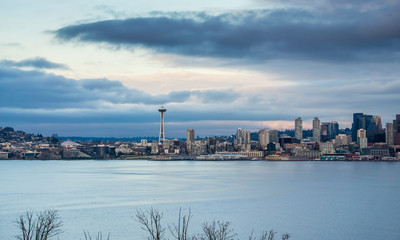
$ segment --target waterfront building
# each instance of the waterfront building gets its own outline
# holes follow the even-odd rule
[[[318,143],[320,142],[321,128],[320,121],[318,117],[315,117],[313,121],[313,141]]]
[[[387,157],[390,156],[389,150],[388,148],[373,147],[369,147],[362,149],[362,155],[380,156],[380,157],[385,156]]]
[[[315,159],[319,159],[320,157],[320,153],[321,155],[320,151],[312,150],[303,150],[296,152],[296,156],[301,157],[303,157],[305,159],[313,160]]]
[[[322,142],[321,144],[320,142],[319,149],[320,147],[320,152],[323,154],[331,154],[335,153],[335,151],[334,146],[332,142]]]
[[[299,118],[296,118],[295,123],[295,138],[301,142],[303,138],[303,136],[302,121],[301,117],[297,117]]]
[[[7,152],[0,152],[0,159],[3,160],[7,160],[9,156],[9,153]]]
[[[264,157],[264,152],[262,151],[241,151],[237,152],[218,152],[215,154],[219,154],[237,155],[246,156],[248,158],[256,158],[260,159]]]

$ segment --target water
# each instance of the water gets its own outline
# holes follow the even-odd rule
[[[82,231],[111,233],[111,240],[144,239],[144,235],[134,217],[138,209],[156,208],[164,213],[165,226],[176,222],[178,211],[181,206],[185,213],[190,208],[193,214],[190,232],[199,234],[203,221],[221,220],[230,221],[239,239],[246,239],[253,229],[256,234],[267,229],[273,229],[280,234],[288,231],[293,239],[400,239],[400,163],[374,162],[266,162],[262,161],[230,162],[193,162],[187,161],[173,162],[129,161],[0,161],[0,239],[13,239],[18,232],[15,222],[16,218],[27,210],[41,211],[45,209],[57,209],[64,222],[63,233],[59,239],[83,239]],[[167,238],[172,239],[167,229]]]

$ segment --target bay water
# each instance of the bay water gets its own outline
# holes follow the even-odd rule
[[[195,161],[151,161],[139,160],[129,161],[117,160],[103,161],[99,160],[77,161],[26,161],[8,160],[0,162],[0,240],[14,239],[19,232],[16,223],[16,218],[28,210],[41,211],[48,209],[58,210],[64,224],[62,234],[57,237],[62,240],[84,239],[83,231],[109,233],[112,240],[145,239],[145,233],[135,219],[136,211],[154,208],[162,212],[167,239],[173,239],[167,227],[177,223],[179,208],[186,215],[190,209],[193,216],[191,220],[189,230],[192,234],[200,233],[202,223],[218,220],[231,222],[231,227],[237,234],[236,239],[247,239],[253,230],[256,236],[264,230],[274,229],[278,234],[289,233],[292,239],[400,239],[400,162],[283,162],[249,161],[205,162]]]

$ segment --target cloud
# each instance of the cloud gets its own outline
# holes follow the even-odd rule
[[[1,115],[0,126],[11,126],[31,132],[41,132],[48,135],[55,132],[65,136],[77,135],[86,136],[157,136],[159,129],[158,123],[160,116],[157,110],[161,104],[167,104],[166,120],[168,137],[183,137],[187,128],[194,128],[199,135],[217,135],[234,133],[238,126],[253,131],[263,128],[277,128],[290,127],[296,117],[301,116],[305,125],[310,125],[313,118],[317,116],[323,121],[339,121],[340,127],[347,126],[342,124],[351,121],[353,111],[383,116],[383,123],[389,122],[394,118],[400,97],[397,93],[400,89],[400,82],[395,79],[387,79],[353,82],[345,86],[340,82],[331,82],[323,87],[298,84],[293,86],[247,88],[242,86],[239,92],[232,89],[195,91],[178,91],[161,94],[150,94],[136,89],[128,88],[116,81],[101,79],[75,80],[36,71],[24,71],[17,69],[5,70],[0,67],[0,109]],[[5,79],[15,83],[14,89]]]
[[[382,115],[387,118],[394,114],[394,109],[399,100],[400,82],[397,78],[360,80],[356,81],[329,81],[319,84],[299,83],[286,86],[242,86],[238,89],[233,88],[198,90],[185,90],[173,91],[165,93],[151,94],[135,88],[128,88],[120,82],[107,79],[87,79],[77,80],[57,75],[32,70],[28,71],[14,68],[0,67],[0,108],[9,113],[3,115],[2,119],[6,119],[7,115],[14,119],[24,119],[19,113],[25,113],[31,121],[44,121],[53,119],[55,123],[65,120],[87,122],[129,122],[131,118],[141,122],[147,121],[149,117],[142,117],[153,110],[157,119],[157,113],[155,109],[160,105],[167,104],[169,119],[177,122],[205,120],[235,120],[264,121],[291,120],[298,116],[308,119],[318,116],[327,120],[348,121],[351,116],[352,112],[362,111]]]
[[[140,90],[126,87],[120,81],[113,81],[106,79],[88,79],[76,80],[57,75],[45,73],[41,71],[26,71],[14,68],[0,67],[0,107],[5,107],[29,109],[55,109],[78,108],[96,108],[101,107],[107,104],[134,104],[157,105],[173,103],[181,103],[194,101],[199,103],[216,102],[226,102],[229,96],[229,101],[233,101],[241,95],[237,93],[233,94],[231,89],[213,90],[191,90],[174,91],[163,94],[150,94]]]
[[[123,20],[110,20],[67,26],[54,31],[55,36],[62,41],[79,41],[91,43],[105,43],[123,48],[145,47],[159,53],[169,53],[187,56],[212,57],[249,60],[254,62],[265,61],[273,59],[291,59],[336,62],[391,60],[399,58],[400,46],[400,17],[398,13],[400,4],[388,7],[383,7],[369,11],[362,11],[352,8],[348,9],[336,8],[331,12],[326,12],[322,14],[317,11],[296,9],[292,8],[288,9],[243,11],[216,15],[209,15],[203,12],[193,13],[168,13],[163,16],[153,16],[127,19]]]
[[[330,11],[340,9],[355,9],[359,11],[364,11],[375,10],[398,4],[398,0],[287,0],[283,1],[277,0],[254,0],[254,2],[260,3],[264,6],[273,7],[279,6],[280,7],[288,7],[297,8],[316,9],[319,11]]]
[[[0,42],[0,46],[13,47],[22,48],[22,45],[20,43],[16,42]]]
[[[0,61],[0,65],[4,66],[13,67],[28,67],[38,69],[70,69],[67,65],[56,63],[47,60],[47,59],[39,57],[35,57],[37,58],[32,58],[21,60],[22,61],[2,60]]]

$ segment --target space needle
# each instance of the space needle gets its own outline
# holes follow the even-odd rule
[[[164,114],[167,110],[163,106],[157,111],[159,111],[161,115],[160,132],[159,139],[159,143],[163,143],[165,139],[164,122]]]

